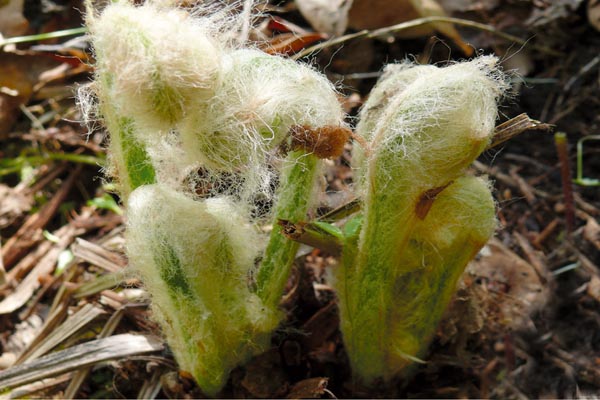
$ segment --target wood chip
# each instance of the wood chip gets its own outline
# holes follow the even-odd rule
[[[587,222],[583,230],[583,237],[590,242],[600,251],[600,225],[595,219],[591,217],[587,219]]]
[[[587,286],[587,294],[589,295],[597,301],[600,302],[600,279],[597,275],[593,275]]]

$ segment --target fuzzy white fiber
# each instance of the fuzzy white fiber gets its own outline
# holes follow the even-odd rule
[[[89,9],[87,19],[96,57],[96,78],[91,91],[82,91],[81,103],[91,120],[100,115],[111,136],[109,153],[122,198],[126,201],[128,213],[127,250],[132,267],[139,272],[153,301],[154,318],[159,322],[181,368],[191,373],[206,394],[215,395],[225,382],[231,370],[270,346],[270,336],[282,317],[277,305],[282,289],[272,291],[276,301],[268,303],[250,288],[251,275],[264,252],[267,240],[257,228],[257,219],[267,217],[257,200],[270,205],[274,197],[286,202],[298,218],[305,218],[320,164],[315,156],[296,149],[285,160],[279,160],[280,149],[291,143],[290,130],[296,126],[315,128],[343,126],[344,115],[333,85],[321,74],[304,64],[243,47],[253,17],[251,0],[242,2],[213,0],[201,2],[189,12],[177,7],[172,0],[148,0],[140,6],[129,0],[115,0],[96,15]],[[277,264],[268,280],[285,283],[296,250],[289,243],[289,265]],[[278,235],[270,253],[280,253],[285,237]],[[274,178],[280,173],[280,190],[275,191]]]
[[[497,116],[497,102],[508,87],[505,76],[497,67],[497,59],[492,56],[482,56],[471,61],[459,63],[443,68],[427,66],[402,67],[382,83],[384,87],[398,82],[404,88],[388,99],[380,98],[386,103],[382,110],[373,113],[373,104],[361,112],[362,128],[358,133],[369,140],[371,155],[367,169],[378,175],[387,174],[388,181],[397,183],[402,175],[410,180],[403,184],[413,186],[417,192],[423,188],[414,187],[423,181],[426,188],[444,185],[463,170],[480,154],[491,139]],[[388,162],[387,172],[374,167]],[[380,175],[378,182],[383,182]],[[375,93],[384,91],[376,89]]]
[[[140,273],[149,292],[152,296],[154,317],[161,325],[180,367],[194,376],[205,393],[213,395],[223,386],[231,369],[268,348],[270,334],[279,322],[278,310],[266,308],[248,286],[249,274],[261,249],[261,235],[247,223],[247,218],[230,198],[216,197],[199,202],[162,185],[146,185],[134,190],[129,199],[127,249],[133,268]]]
[[[94,91],[99,99],[99,107],[108,102],[116,115],[133,119],[133,134],[148,154],[156,171],[157,180],[179,190],[194,190],[193,186],[182,189],[181,182],[196,168],[202,168],[206,173],[188,180],[197,186],[223,187],[233,182],[219,182],[220,176],[225,173],[238,177],[233,184],[241,198],[252,201],[257,195],[271,197],[275,173],[269,164],[278,147],[288,138],[290,129],[296,125],[318,128],[324,126],[341,126],[344,116],[334,87],[324,76],[306,65],[256,50],[245,48],[231,40],[232,32],[242,31],[254,15],[239,16],[231,11],[240,3],[218,7],[215,1],[200,5],[189,14],[171,5],[169,0],[155,0],[137,6],[123,0],[110,4],[98,16],[88,15],[88,22],[97,58],[97,77]],[[94,114],[89,97],[80,101]],[[118,155],[120,150],[113,145],[112,153]],[[254,4],[246,1],[244,11]]]
[[[147,133],[168,131],[181,119],[190,105],[210,99],[219,80],[220,64],[220,44],[211,36],[209,27],[200,19],[193,18],[183,11],[175,8],[162,8],[152,3],[136,6],[122,0],[107,6],[99,17],[87,17],[97,59],[97,74],[104,78],[106,94],[115,102],[119,113],[134,118],[144,133],[141,139],[146,140]]]
[[[291,128],[296,125],[318,127],[331,125],[338,126],[343,124],[343,114],[333,86],[324,76],[306,65],[251,49],[239,49],[228,52],[223,58],[222,79],[211,102],[188,113],[179,128],[183,146],[187,151],[188,163],[195,162],[216,170],[233,172],[241,169],[246,171],[246,178],[259,187],[268,187],[269,177],[265,162],[267,155],[286,139]]]
[[[367,100],[363,106],[360,113],[360,118],[356,127],[356,134],[362,137],[368,143],[370,142],[381,116],[384,112],[391,100],[398,96],[417,79],[439,71],[434,65],[416,65],[407,61],[396,64],[390,64],[385,67],[382,75],[377,82],[376,86],[372,89]],[[352,166],[355,171],[354,181],[359,185],[364,176],[365,169],[364,166],[366,155],[369,149],[364,149],[359,145],[355,145],[353,149],[352,158]]]

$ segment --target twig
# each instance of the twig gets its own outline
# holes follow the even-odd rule
[[[565,215],[567,231],[569,233],[573,231],[575,227],[575,211],[570,168],[569,163],[567,143],[567,138],[565,132],[557,132],[555,135],[555,144],[560,165],[560,169],[565,206]]]
[[[494,35],[523,46],[527,44],[527,41],[517,37],[500,31],[489,25],[463,19],[448,17],[433,16],[429,17],[420,18],[372,31],[367,30],[363,30],[359,32],[342,36],[310,47],[295,55],[291,58],[296,60],[303,57],[325,48],[344,43],[351,40],[361,38],[374,38],[432,23],[444,22],[489,32]],[[558,57],[564,54],[544,46],[532,45],[532,47],[544,53]]]
[[[28,218],[28,219],[17,232],[16,234],[7,241],[4,247],[4,256],[3,260],[6,268],[12,267],[14,263],[22,257],[37,241],[32,239],[37,231],[46,225],[55,214],[59,207],[64,201],[66,197],[75,183],[82,169],[81,164],[79,164],[65,181],[52,199],[37,213]]]

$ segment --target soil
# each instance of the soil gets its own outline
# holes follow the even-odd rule
[[[522,46],[474,28],[456,27],[461,37],[482,53],[499,55],[506,70],[515,69],[513,92],[502,104],[500,123],[522,113],[554,127],[550,130],[530,130],[486,152],[472,169],[493,179],[501,230],[467,270],[423,363],[416,366],[411,375],[393,382],[365,388],[352,376],[340,335],[335,296],[328,284],[329,271],[336,266],[335,257],[314,248],[299,258],[282,303],[288,317],[273,338],[273,349],[234,370],[220,397],[359,398],[593,398],[600,395],[600,186],[582,186],[563,181],[553,132],[566,132],[570,177],[576,177],[577,143],[584,138],[582,176],[600,180],[600,120],[600,26],[592,20],[598,1],[499,1],[442,1],[451,16],[481,22],[527,41]],[[88,137],[74,103],[72,85],[88,82],[93,68],[78,59],[88,60],[87,46],[60,41],[18,45],[19,52],[0,52],[0,86],[17,87],[24,97],[1,96],[0,113],[12,122],[0,125],[0,237],[8,281],[0,287],[0,300],[22,291],[25,277],[38,269],[35,287],[19,308],[0,314],[0,370],[11,366],[15,360],[48,339],[68,316],[88,303],[102,311],[54,350],[62,350],[97,337],[110,320],[117,323],[112,335],[129,332],[160,335],[160,330],[149,317],[147,300],[134,296],[141,284],[133,279],[115,289],[114,284],[102,285],[102,276],[126,266],[123,250],[123,217],[114,211],[118,198],[110,192],[95,162],[104,158],[105,135],[101,128]],[[327,47],[309,59],[341,86],[347,111],[355,117],[385,63],[407,59],[440,64],[464,58],[460,44],[443,36],[391,37],[355,39],[340,47]],[[167,347],[150,355],[127,357],[97,364],[76,388],[75,397],[129,398],[134,397],[204,398],[194,382],[179,372]],[[29,0],[24,9],[30,33],[80,26],[82,5],[74,0],[54,3],[53,9]],[[328,166],[328,193],[318,212],[325,212],[345,201],[351,179],[348,142],[343,155]],[[64,397],[72,375],[48,375],[49,381],[12,392],[37,397]],[[310,24],[287,2],[270,9],[298,38],[308,34],[293,27],[310,30]],[[65,263],[47,255],[69,249],[77,258]],[[88,158],[38,159],[48,153],[72,154]],[[276,36],[290,33],[260,26],[274,44]],[[101,288],[84,293],[77,291],[96,282]],[[574,192],[574,205],[564,199],[568,187]],[[361,22],[354,17],[347,32],[353,32]],[[102,248],[84,247],[77,237]],[[568,213],[575,215],[570,227]]]

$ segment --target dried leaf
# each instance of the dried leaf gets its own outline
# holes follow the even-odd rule
[[[34,90],[34,86],[40,81],[39,77],[42,72],[55,67],[61,63],[46,56],[26,54],[19,54],[0,52],[0,137],[9,132],[20,113],[19,108],[20,104],[26,104],[32,95]],[[0,7],[0,17],[5,12]]]
[[[240,384],[254,397],[261,398],[266,398],[281,397],[287,389],[287,379],[281,365],[281,358],[279,352],[272,350],[256,357],[245,366],[246,372],[245,376]]]
[[[0,35],[7,37],[17,36],[23,34],[27,31],[29,25],[23,14],[24,0],[9,0],[0,2]]]
[[[583,237],[590,242],[600,251],[600,225],[593,217],[589,217],[583,231]]]
[[[19,188],[12,188],[6,185],[0,184],[0,229],[7,227],[20,217],[29,211],[33,203],[33,196],[29,193],[27,193]]]
[[[28,347],[39,334],[43,324],[43,321],[40,315],[34,314],[24,321],[16,325],[14,332],[10,335],[6,344],[3,348],[3,352],[0,356],[0,370],[5,369],[13,365],[22,352]]]
[[[500,318],[507,324],[516,329],[524,329],[532,326],[530,316],[545,305],[549,297],[549,287],[542,282],[538,273],[534,267],[509,249],[496,239],[492,239],[488,245],[489,253],[469,266],[468,271],[491,292],[498,303],[494,305],[499,307],[501,314]]]
[[[286,398],[291,399],[303,399],[320,398],[324,394],[327,387],[328,382],[328,378],[322,377],[312,378],[303,380],[295,384],[290,391]]]
[[[587,14],[589,23],[598,31],[600,31],[600,0],[589,0],[587,7]]]
[[[596,275],[592,275],[591,279],[588,284],[587,289],[587,294],[594,298],[596,301],[600,302],[600,278]]]
[[[271,41],[267,42],[260,49],[269,54],[279,54],[290,55],[296,53],[305,48],[318,41],[326,38],[323,34],[317,33],[303,33],[299,34],[293,33],[282,33],[273,38]]]
[[[88,324],[100,315],[104,313],[102,309],[91,304],[87,304],[72,315],[68,317],[66,321],[48,335],[35,342],[33,347],[28,349],[19,359],[19,363],[25,363],[40,357],[48,352],[70,337]]]
[[[446,16],[444,9],[434,0],[400,0],[391,2],[386,0],[355,0],[349,12],[349,26],[356,29],[376,29],[397,24],[419,18],[434,16]],[[403,31],[397,35],[403,38],[410,38],[433,35],[435,32],[439,32],[451,39],[465,54],[469,56],[473,53],[473,49],[465,43],[458,32],[451,23],[432,23]]]
[[[348,12],[353,1],[351,0],[294,0],[300,12],[316,31],[339,36],[345,31],[348,24]]]

